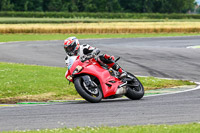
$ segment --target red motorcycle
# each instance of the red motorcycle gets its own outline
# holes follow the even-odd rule
[[[68,70],[65,75],[66,78],[71,82],[73,82],[77,91],[80,95],[82,97],[86,100],[90,102],[95,103],[99,102],[103,99],[107,99],[118,98],[124,96],[124,95],[130,99],[134,100],[138,100],[142,98],[144,95],[144,90],[143,86],[139,80],[132,74],[127,72],[127,77],[122,79],[119,79],[119,72],[107,67],[108,66],[104,64],[100,64],[97,60],[97,58],[90,58],[80,59],[80,56],[71,56],[69,59],[69,63]],[[119,59],[119,57],[116,61],[116,63]]]

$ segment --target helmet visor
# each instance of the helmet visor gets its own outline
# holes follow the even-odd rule
[[[66,47],[65,48],[66,53],[73,52],[76,46],[77,45],[70,45]]]

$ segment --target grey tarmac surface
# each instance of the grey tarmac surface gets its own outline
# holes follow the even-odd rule
[[[83,126],[98,126],[105,125],[109,126],[132,125],[155,124],[169,124],[195,122],[200,122],[200,89],[193,91],[175,94],[151,97],[145,97],[141,100],[138,101],[122,100],[103,102],[97,104],[93,104],[85,102],[64,103],[48,105],[39,105],[11,107],[0,107],[0,131],[11,130],[43,129],[46,128],[70,127]],[[194,37],[178,37],[156,38],[115,39],[95,39],[81,40],[82,43],[88,43],[101,49],[103,53],[110,53],[117,56],[121,56],[123,58],[119,62],[124,69],[138,75],[149,76],[153,76],[169,78],[187,79],[195,81],[200,81],[200,49],[186,49],[187,46],[200,45],[200,36]],[[34,42],[13,42],[0,44],[0,62],[15,62],[19,63],[43,65],[64,67],[64,58],[65,54],[62,45],[63,41],[38,41]]]
[[[16,107],[0,107],[0,131],[13,130],[34,130],[38,129],[71,127],[100,126],[109,126],[132,125],[161,124],[174,124],[181,123],[200,122],[200,114],[199,116],[200,108],[200,88],[198,90],[176,94],[167,95],[161,96],[149,97],[145,97],[141,100],[137,101],[132,101],[127,99],[114,101],[105,101],[100,103],[94,104],[83,102],[64,103],[47,105],[33,105],[31,106],[23,105]]]
[[[89,43],[90,45],[98,47],[101,51],[102,55],[104,53],[114,54],[113,55],[122,57],[119,64],[126,70],[136,75],[151,76],[169,78],[184,79],[196,81],[200,81],[200,49],[187,49],[186,46],[200,45],[200,36],[196,36],[192,37],[173,37],[151,38],[140,38],[118,39],[94,39],[80,40],[81,43]],[[63,48],[63,41],[34,41],[30,42],[16,42],[4,43],[0,44],[0,62],[15,62],[19,63],[32,64],[63,67],[65,66],[64,62],[65,54]]]

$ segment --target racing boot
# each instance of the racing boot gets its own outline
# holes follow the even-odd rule
[[[123,79],[123,78],[127,77],[127,73],[116,63],[115,63],[112,68],[120,73],[119,78],[119,79]]]
[[[123,70],[119,70],[121,69],[117,70],[121,73],[120,74],[119,79],[122,79],[127,77],[127,72]],[[122,72],[120,72],[120,71],[121,71]]]

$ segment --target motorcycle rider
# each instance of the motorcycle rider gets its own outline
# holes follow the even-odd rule
[[[67,55],[65,59],[65,63],[68,65],[69,60],[69,56],[76,56],[80,55],[80,60],[83,62],[88,59],[93,58],[100,53],[100,50],[97,48],[91,46],[87,44],[80,45],[80,44],[77,38],[75,37],[70,37],[65,40],[64,41],[64,48]],[[119,78],[121,79],[127,76],[127,74],[115,61],[115,60],[114,56],[111,56],[107,54],[102,54],[104,55],[100,55],[97,60],[100,64],[106,64],[108,67],[113,69],[119,72],[120,74]]]

